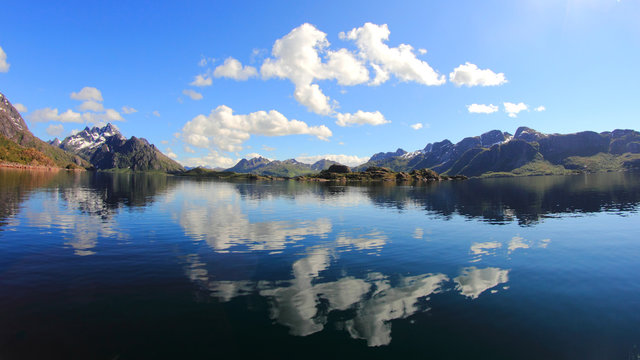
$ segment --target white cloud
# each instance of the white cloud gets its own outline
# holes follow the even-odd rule
[[[67,122],[78,123],[84,123],[83,119],[82,114],[75,112],[70,109],[63,113],[59,113],[58,109],[45,108],[33,111],[28,118],[33,123],[53,121],[67,123]]]
[[[88,111],[99,112],[104,110],[103,104],[99,102],[92,100],[87,100],[89,101],[85,101],[76,108],[80,111]]]
[[[9,71],[10,65],[7,61],[6,62],[7,56],[1,46],[0,48],[0,72],[4,72],[5,73]]]
[[[256,68],[251,66],[244,66],[237,60],[232,57],[230,57],[225,60],[223,64],[215,68],[213,75],[217,78],[223,77],[238,80],[246,80],[252,77],[256,77],[258,73]]]
[[[374,112],[366,112],[359,110],[355,114],[347,113],[339,113],[335,115],[337,119],[336,124],[343,127],[353,125],[355,124],[360,125],[366,124],[374,126],[385,124],[391,121],[386,120],[383,114],[378,111]]]
[[[13,104],[14,108],[21,113],[27,113],[28,111],[27,107],[20,103],[15,103],[17,104]]]
[[[359,157],[354,155],[334,154],[326,154],[324,155],[304,156],[300,156],[296,157],[296,160],[308,164],[312,164],[320,160],[325,159],[335,161],[344,165],[351,166],[356,166],[365,163],[369,160],[369,157]]]
[[[264,145],[262,145],[262,149],[269,152],[274,151],[277,149],[275,148]]]
[[[504,73],[496,73],[489,69],[480,69],[474,64],[467,62],[463,65],[461,65],[454,69],[454,71],[449,74],[449,80],[458,86],[464,85],[468,87],[477,86],[494,86],[501,85],[507,82]]]
[[[165,155],[174,160],[178,158],[178,157],[173,151],[171,148],[167,147],[165,151]]]
[[[101,91],[94,87],[84,87],[78,92],[72,92],[70,96],[71,99],[83,101],[87,101],[91,100],[100,102],[104,101],[102,96]]]
[[[537,112],[541,112],[546,110],[545,106],[539,106],[533,109],[533,110]]]
[[[397,47],[390,47],[385,43],[389,38],[390,32],[386,24],[380,25],[369,23],[365,23],[362,27],[353,29],[347,33],[340,33],[340,37],[344,39],[354,40],[359,50],[360,57],[369,61],[376,72],[376,77],[371,84],[376,85],[383,83],[389,78],[389,74],[393,74],[398,79],[406,82],[411,81],[426,85],[440,85],[446,82],[445,76],[439,74],[426,62],[418,59],[414,53],[411,45],[405,44],[401,44]]]
[[[86,112],[82,114],[82,118],[83,118],[85,122],[98,125],[104,125],[107,123],[115,121],[124,121],[124,119],[119,112],[113,109],[106,109],[103,113],[98,113]]]
[[[189,97],[193,100],[201,100],[203,97],[203,95],[191,89],[186,89],[182,91],[183,94]]]
[[[213,58],[208,58],[203,55],[201,55],[201,58],[199,62],[198,61],[198,66],[203,67],[204,67],[211,63],[215,62],[215,59]]]
[[[248,140],[251,135],[276,136],[299,134],[306,134],[314,136],[322,140],[327,140],[333,133],[325,126],[310,126],[299,120],[289,120],[283,115],[277,111],[260,111],[244,115],[234,115],[233,110],[225,105],[220,105],[207,116],[200,114],[185,124],[182,130],[182,136],[185,142],[195,147],[210,147],[214,146],[225,151],[238,151],[242,149],[241,144]]]
[[[224,156],[212,149],[209,154],[205,156],[201,157],[194,157],[186,158],[179,161],[185,166],[193,167],[202,166],[228,168],[232,167],[239,161]]]
[[[417,124],[413,124],[409,126],[415,130],[418,130],[422,128],[423,128],[423,124],[421,123],[415,123]]]
[[[504,102],[504,109],[506,113],[507,113],[509,117],[516,118],[519,112],[523,111],[528,110],[528,106],[525,104],[521,102],[517,104],[508,102]]]
[[[195,76],[193,81],[189,84],[192,86],[203,87],[210,86],[212,85],[212,81],[211,77],[207,74],[200,74]]]
[[[326,80],[335,79],[339,84],[350,86],[367,82],[369,78],[368,71],[362,62],[346,49],[341,49],[337,51],[328,50],[329,43],[326,38],[326,34],[307,23],[294,29],[288,34],[276,41],[272,49],[272,58],[265,59],[260,70],[264,79],[275,78],[289,79],[295,86],[294,98],[311,111],[323,115],[330,115],[333,111],[333,107],[329,98],[323,94],[318,85],[313,83],[316,80]],[[328,60],[324,62],[322,56]]]
[[[254,153],[249,153],[245,155],[246,160],[247,159],[260,158],[267,158],[258,153],[252,152]]]
[[[51,136],[58,136],[62,134],[64,130],[64,126],[60,124],[56,125],[51,124],[53,125],[48,126],[46,130],[46,133]]]
[[[152,113],[154,116],[159,117],[161,116],[160,112],[158,110],[154,110]]]
[[[426,54],[427,52],[427,50],[423,48],[419,48],[421,49],[418,49],[418,52],[422,55]]]
[[[194,151],[191,147],[187,146],[184,146],[183,149],[185,152],[191,153],[195,153],[195,149]]]
[[[497,112],[499,110],[498,106],[496,106],[492,104],[487,105],[483,104],[470,104],[472,105],[467,105],[467,108],[469,113],[473,113],[488,114]]]
[[[134,108],[129,106],[122,106],[122,108],[121,109],[124,114],[130,114],[138,112],[139,111]]]

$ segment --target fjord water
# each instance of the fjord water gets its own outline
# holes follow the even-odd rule
[[[475,180],[411,186],[386,184],[351,186],[292,182],[225,182],[143,174],[59,173],[0,170],[0,359],[42,358],[123,359],[156,358],[207,358],[252,355],[290,357],[450,358],[507,359],[630,359],[640,354],[640,215],[640,177],[632,173]]]

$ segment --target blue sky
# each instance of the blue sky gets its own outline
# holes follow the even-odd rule
[[[640,2],[636,0],[533,0],[529,1],[405,1],[398,5],[387,1],[315,2],[302,1],[220,2],[15,2],[3,4],[0,40],[0,89],[22,112],[31,130],[42,139],[68,136],[74,130],[111,121],[127,136],[144,137],[185,165],[231,166],[239,159],[257,154],[274,159],[295,158],[309,162],[326,156],[354,166],[376,152],[403,148],[409,152],[446,138],[455,142],[494,129],[512,132],[521,124],[545,132],[607,131],[617,128],[638,128],[638,84],[640,80]]]

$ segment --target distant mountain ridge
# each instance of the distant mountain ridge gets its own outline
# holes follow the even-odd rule
[[[617,170],[640,166],[640,133],[633,130],[615,130],[611,132],[596,133],[590,130],[572,134],[546,134],[527,127],[519,127],[514,135],[498,130],[493,130],[478,136],[465,138],[455,144],[448,140],[427,144],[424,149],[408,153],[399,148],[395,153],[377,153],[366,163],[355,167],[354,171],[362,171],[372,166],[387,167],[395,171],[408,171],[429,168],[441,174],[475,176],[496,174],[515,175],[561,174],[574,170],[596,171]]]
[[[325,159],[320,160],[312,164],[305,164],[294,159],[290,159],[281,161],[277,160],[270,160],[263,157],[258,157],[250,159],[242,159],[234,166],[224,171],[240,173],[250,173],[260,175],[264,175],[280,177],[291,177],[316,173],[322,170],[328,169],[332,165],[339,163],[331,160]]]

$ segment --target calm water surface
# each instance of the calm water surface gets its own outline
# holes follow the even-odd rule
[[[275,355],[282,358],[339,357],[454,359],[637,359],[640,354],[640,175],[631,173],[483,180],[415,186],[342,186],[288,182],[231,183],[148,175],[43,173],[0,169],[0,359],[62,359],[219,358]]]

